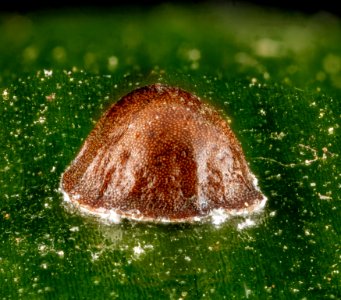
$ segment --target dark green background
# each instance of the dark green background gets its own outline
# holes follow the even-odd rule
[[[183,6],[162,5],[145,9],[131,8],[107,11],[63,11],[33,12],[26,15],[0,14],[0,299],[297,299],[340,299],[340,165],[341,21],[329,14],[322,13],[306,16],[295,13],[270,11],[258,8],[229,5],[213,6]],[[239,230],[245,219],[235,216],[219,227],[208,224],[159,225],[130,222],[126,221],[119,225],[105,224],[65,208],[58,189],[61,174],[75,156],[83,141],[103,112],[121,96],[137,87],[156,82],[161,82],[181,87],[212,103],[231,121],[231,126],[241,142],[247,159],[268,199],[264,213],[248,217],[257,225]]]

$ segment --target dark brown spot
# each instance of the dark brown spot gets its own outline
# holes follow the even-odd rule
[[[151,220],[167,219],[171,221],[189,221],[196,217],[206,216],[215,209],[223,209],[227,212],[235,210],[251,209],[265,199],[254,183],[254,177],[249,170],[239,143],[226,122],[215,110],[195,96],[181,89],[159,84],[155,84],[136,90],[125,96],[106,112],[89,135],[76,158],[62,176],[61,188],[70,200],[91,211],[99,211],[112,210],[124,217]]]

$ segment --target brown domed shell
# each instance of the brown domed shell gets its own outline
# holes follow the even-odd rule
[[[128,94],[115,104],[103,115],[85,141],[78,155],[62,176],[61,187],[65,196],[90,212],[102,212],[111,211],[123,217],[146,220],[188,221],[206,216],[216,209],[222,209],[227,212],[236,211],[251,210],[262,202],[265,198],[258,188],[245,160],[240,144],[224,119],[211,107],[203,102],[197,97],[181,89],[160,84],[156,84],[140,88]]]

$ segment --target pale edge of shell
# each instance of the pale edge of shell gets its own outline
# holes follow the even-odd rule
[[[138,221],[160,223],[195,223],[209,220],[213,225],[219,226],[232,216],[239,216],[246,217],[252,214],[258,213],[262,211],[267,201],[267,197],[263,195],[263,199],[251,206],[241,209],[228,210],[221,208],[212,210],[207,216],[186,218],[175,220],[171,220],[167,218],[159,218],[157,219],[144,217],[137,211],[125,214],[124,215],[119,213],[114,209],[108,209],[102,208],[94,209],[88,206],[80,204],[71,200],[68,194],[60,186],[59,190],[63,195],[64,201],[73,208],[78,209],[82,214],[94,216],[106,222],[117,224],[121,222],[123,218]],[[247,219],[246,221],[238,225],[238,229],[242,229],[254,225],[254,222]],[[253,184],[256,189],[261,192],[259,187],[257,178],[251,173],[253,180]],[[76,201],[77,196],[73,196]]]

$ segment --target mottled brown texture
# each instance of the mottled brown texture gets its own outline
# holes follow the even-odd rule
[[[194,217],[201,217],[209,214],[213,209],[222,208],[227,211],[251,208],[262,200],[263,196],[253,182],[254,178],[249,170],[239,143],[226,122],[215,110],[195,96],[181,89],[160,84],[154,84],[136,90],[123,97],[104,114],[86,140],[76,158],[62,176],[61,187],[71,200],[91,210],[102,209],[112,209],[122,216],[149,220],[168,219],[172,221],[190,220]]]

